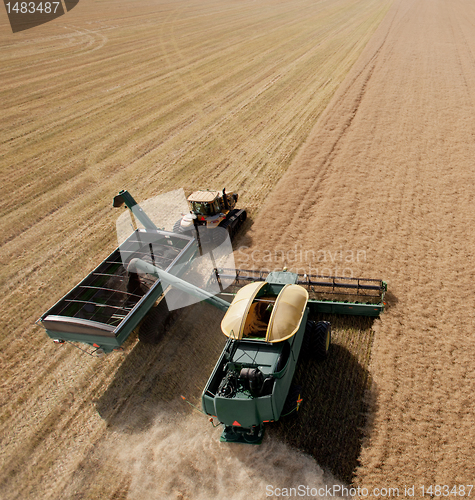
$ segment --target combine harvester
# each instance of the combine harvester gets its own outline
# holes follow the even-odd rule
[[[293,377],[301,350],[319,360],[325,359],[329,352],[331,341],[331,324],[326,321],[313,322],[308,317],[319,313],[327,313],[376,317],[384,310],[384,295],[388,286],[382,280],[308,276],[303,276],[287,271],[264,273],[256,271],[236,271],[234,283],[219,295],[214,295],[160,269],[152,264],[137,258],[129,263],[128,272],[155,276],[163,283],[210,303],[225,313],[221,326],[223,332],[228,339],[202,394],[202,405],[204,413],[216,418],[224,427],[220,441],[260,444],[263,438],[265,423],[275,421],[298,408],[300,395],[290,390]],[[215,269],[212,277],[217,283],[234,275],[228,270]]]
[[[285,271],[266,273],[236,270],[232,302],[221,323],[221,328],[228,340],[202,394],[202,406],[205,413],[215,418],[225,426],[220,441],[260,444],[264,433],[264,423],[275,421],[299,408],[300,393],[289,390],[301,351],[321,361],[327,357],[331,341],[331,324],[326,321],[314,322],[308,318],[319,313],[370,316],[378,316],[384,309],[384,296],[388,285],[380,280],[309,276],[304,276]],[[230,271],[221,270],[215,277],[218,281],[224,279]]]

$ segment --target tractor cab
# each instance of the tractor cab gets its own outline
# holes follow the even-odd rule
[[[190,205],[192,213],[198,216],[205,216],[203,217],[213,216],[225,210],[222,196],[219,191],[196,191],[187,198]]]
[[[223,191],[194,191],[188,198],[188,202],[190,203],[191,211],[197,216],[211,217],[220,214],[226,215],[230,210],[234,208],[238,198],[238,195],[233,193],[227,194],[224,188]]]
[[[236,232],[246,217],[246,211],[234,209],[238,198],[238,193],[227,193],[225,189],[221,191],[202,190],[193,192],[187,199],[190,207],[190,213],[183,215],[182,219],[175,224],[174,232],[188,232],[192,230],[194,226],[205,226],[209,229],[213,229],[219,226],[225,229],[232,235]]]

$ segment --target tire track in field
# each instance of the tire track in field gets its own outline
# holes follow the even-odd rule
[[[134,461],[135,494],[140,497],[141,479],[150,480],[158,489],[173,488],[173,493],[191,498],[228,498],[238,486],[240,499],[255,495],[257,481],[263,497],[267,480],[286,486],[293,480],[326,484],[331,480],[313,461],[270,439],[265,447],[232,455],[218,443],[218,428],[206,435],[199,431],[209,423],[195,417],[180,419],[181,404],[169,405],[171,396],[178,398],[181,391],[197,399],[219,352],[209,350],[209,328],[222,339],[218,327],[203,317],[201,326],[192,314],[171,333],[175,341],[174,373],[162,361],[171,359],[132,341],[123,358],[117,353],[101,361],[81,358],[70,346],[55,347],[38,327],[31,324],[67,284],[77,282],[114,245],[111,230],[116,214],[110,214],[109,196],[132,181],[137,199],[144,199],[156,190],[170,188],[161,181],[167,175],[177,184],[175,162],[188,163],[170,149],[141,163],[137,160],[159,134],[177,133],[190,122],[160,115],[160,104],[147,98],[163,97],[162,102],[186,115],[173,88],[156,85],[157,80],[170,76],[157,73],[156,30],[162,18],[154,10],[159,1],[142,7],[151,11],[151,26],[130,26],[130,4],[124,1],[117,8],[126,10],[118,32],[110,31],[105,48],[77,61],[77,68],[65,68],[50,77],[58,80],[55,87],[43,77],[43,89],[33,88],[22,97],[12,91],[9,113],[15,119],[17,102],[22,105],[20,121],[5,121],[5,130],[18,133],[18,141],[5,160],[4,180],[10,182],[8,208],[15,212],[3,221],[17,235],[1,248],[5,251],[3,273],[6,310],[3,339],[2,445],[0,455],[4,498],[125,498],[131,478],[129,454],[118,467],[116,448],[128,448],[138,434],[142,439]],[[307,123],[323,108],[319,97],[311,99],[314,87],[306,86],[307,95],[301,101],[302,82],[312,81],[314,72],[330,72],[338,82],[367,39],[364,28],[372,31],[390,2],[364,1],[367,10],[356,28],[348,30],[348,39],[328,48],[333,64],[319,65],[319,56],[312,60],[315,64],[291,74],[285,88],[269,87],[279,99],[270,100],[260,109],[285,109],[286,119],[282,121],[275,110],[264,124],[261,110],[255,110],[249,128],[261,130],[262,151],[269,142],[276,152],[282,142],[298,144],[311,126]],[[328,33],[329,25],[319,15],[307,20],[294,2],[284,1],[290,12],[307,32]],[[256,178],[246,193],[256,193],[263,183],[272,186],[267,175],[257,174],[251,161],[242,161],[240,176]],[[158,415],[156,401],[173,422],[169,427],[158,424],[150,435],[142,423]],[[221,95],[239,100],[239,91],[254,77],[248,69],[238,84],[232,81]],[[262,2],[264,9],[257,22],[264,32],[272,30],[273,2]],[[277,178],[286,165],[273,150],[268,169]],[[292,56],[277,51],[267,63],[269,72],[277,72],[281,62]],[[186,136],[196,138],[195,148],[207,147],[206,134],[196,130]],[[126,145],[128,150],[104,161],[103,150]],[[101,91],[115,87],[118,79],[126,86],[104,100]],[[176,333],[195,341],[202,350],[176,342]],[[213,467],[201,469],[203,452],[210,451]],[[197,38],[204,55],[209,56],[206,33]],[[149,446],[169,453],[149,461]],[[205,5],[226,11],[229,2],[219,0]],[[28,67],[28,60],[13,59],[9,68]],[[255,40],[247,55],[259,53],[263,45]],[[231,480],[237,465],[245,482]],[[63,88],[62,101],[53,103],[53,93]],[[332,17],[332,28],[338,30],[340,11]],[[27,73],[22,80],[12,71],[18,85],[28,85]],[[221,68],[210,68],[210,76],[219,79]],[[214,164],[206,164],[202,172],[215,174]],[[160,164],[171,158],[171,169],[164,172]],[[162,439],[162,431],[170,432],[177,440]],[[52,23],[40,29],[55,33],[57,27]],[[354,0],[343,0],[339,5],[354,8]],[[191,9],[202,9],[203,2],[189,2]],[[243,32],[249,33],[245,18],[238,23]],[[196,492],[198,481],[211,488]],[[207,177],[189,174],[185,182]],[[135,128],[146,128],[146,138],[135,132]],[[228,144],[239,143],[228,130]],[[289,47],[298,57],[303,47]],[[247,19],[256,11],[250,1]],[[265,470],[247,464],[266,463]],[[63,136],[77,144],[54,140]],[[165,123],[159,131],[155,125],[163,118]],[[183,353],[189,353],[191,362],[184,361]],[[126,141],[116,141],[117,134],[126,137]],[[55,178],[58,172],[66,174],[63,179]],[[46,53],[43,76],[48,69]],[[173,453],[177,445],[180,462]],[[307,0],[301,5],[319,5]],[[28,151],[34,145],[44,149]],[[164,13],[175,6],[168,3]],[[62,127],[50,128],[53,121]],[[275,34],[265,48],[272,46]],[[343,68],[333,61],[343,61]],[[135,73],[129,77],[132,65]]]
[[[350,249],[364,250],[366,259],[349,263],[354,275],[387,278],[393,298],[391,308],[374,326],[375,334],[372,357],[374,405],[355,483],[366,488],[428,484],[469,484],[473,475],[474,430],[471,423],[475,415],[475,377],[470,374],[470,360],[475,354],[473,337],[475,300],[465,292],[471,288],[474,266],[475,225],[471,218],[475,202],[470,187],[475,183],[475,175],[470,158],[474,152],[475,114],[470,97],[474,85],[475,69],[466,62],[471,55],[470,43],[461,39],[459,24],[465,17],[470,2],[397,0],[390,14],[328,108],[288,172],[270,196],[263,212],[243,241],[250,249],[240,255],[247,263],[256,249]],[[308,263],[285,260],[273,260],[274,268],[285,263],[294,268]],[[254,268],[266,264],[257,257]]]
[[[185,65],[187,58],[182,52],[178,44],[176,30],[178,24],[186,11],[182,9],[177,9],[171,12],[162,25],[160,39],[162,50],[170,66],[176,57],[183,62],[183,71],[187,71],[186,78],[182,77],[181,72],[177,72],[175,76],[185,96],[189,99],[192,104],[197,116],[201,116],[206,122],[212,122],[212,126],[208,127],[209,141],[216,141],[220,147],[227,151],[226,139],[220,136],[219,131],[225,124],[233,121],[237,115],[261,98],[269,90],[298,67],[309,63],[316,50],[331,39],[348,29],[349,21],[345,22],[340,29],[333,30],[326,36],[318,36],[318,42],[307,47],[298,55],[276,69],[276,71],[269,75],[269,69],[265,66],[262,76],[254,75],[252,85],[247,82],[245,86],[233,88],[233,95],[248,91],[246,97],[233,102],[232,106],[223,103],[228,109],[227,113],[217,120],[213,118],[213,111],[209,112],[208,105],[197,103],[194,98],[197,87],[206,90],[217,86],[223,81],[230,78],[229,74],[220,75],[219,78],[206,82],[198,71],[198,64],[202,65],[203,59],[190,66]],[[221,155],[225,161],[230,155],[232,168],[239,169],[240,159],[238,147],[228,153]],[[282,30],[298,24],[298,19],[282,23],[267,32],[268,35],[278,30]],[[258,55],[262,60],[266,55],[276,51],[280,47],[273,46]],[[260,142],[256,138],[247,151],[258,151]],[[290,38],[285,38],[285,44],[289,45],[293,40],[299,38],[301,34],[295,34]],[[171,52],[166,49],[166,44],[169,41],[173,48]],[[246,40],[257,39],[263,35],[257,34]],[[196,148],[196,144],[190,143],[187,149]],[[231,53],[235,48],[229,47],[226,52]],[[228,103],[230,96],[225,96],[224,102]],[[243,71],[240,67],[236,72]],[[214,54],[208,57],[214,58]]]
[[[305,156],[307,144],[302,145],[302,152],[295,162],[295,164],[312,162],[315,166],[305,169],[298,168],[290,169],[275,189],[274,199],[284,199],[288,202],[297,202],[289,212],[293,213],[290,223],[283,225],[284,229],[270,236],[272,242],[276,238],[282,239],[282,235],[287,236],[295,232],[295,228],[299,221],[303,219],[309,206],[316,202],[318,186],[326,179],[333,157],[337,154],[339,145],[344,139],[354,120],[364,96],[368,85],[378,63],[379,55],[385,44],[389,33],[393,28],[396,15],[388,23],[387,31],[377,43],[370,46],[370,54],[366,55],[365,62],[362,68],[350,73],[351,81],[342,85],[333,101],[334,105],[331,109],[331,114],[326,110],[320,119],[320,129],[324,129],[323,138],[315,138],[313,133],[306,142],[310,143],[314,138],[319,144],[309,145],[308,149],[312,151]],[[289,185],[297,185],[301,186],[304,191],[303,196],[290,201],[287,195]],[[277,210],[277,206],[269,206],[264,204],[263,213],[273,213]],[[405,14],[400,21],[404,20]],[[388,49],[389,54],[392,49]]]
[[[473,71],[470,71],[475,64],[475,55],[468,42],[467,36],[464,32],[461,21],[455,16],[452,8],[449,13],[451,22],[450,26],[452,37],[461,41],[460,43],[465,47],[465,54],[469,60],[464,62],[459,51],[457,51],[457,58],[467,91],[472,107],[475,107],[475,84],[470,84],[469,77],[471,75],[473,79]],[[472,30],[475,28],[474,24],[470,22]],[[466,17],[465,21],[470,20],[470,16]]]

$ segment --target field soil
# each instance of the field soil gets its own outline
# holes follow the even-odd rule
[[[415,487],[415,498],[422,498],[421,487],[471,485],[475,476],[474,305],[473,293],[475,226],[473,219],[475,130],[475,5],[468,0],[400,0],[270,1],[96,2],[82,0],[72,12],[52,23],[12,36],[4,16],[1,27],[2,59],[1,176],[4,198],[1,208],[1,290],[3,297],[1,346],[0,489],[2,498],[116,498],[271,498],[274,487],[334,487],[339,498],[342,483],[367,488],[370,497],[374,489]],[[69,345],[55,346],[33,322],[115,247],[115,218],[109,202],[119,189],[128,188],[138,200],[176,188],[221,187],[238,190],[251,216],[243,234],[236,242],[235,261],[244,268],[288,268],[304,273],[371,277],[388,280],[387,312],[375,322],[333,319],[334,325],[333,361],[319,366],[301,364],[297,376],[307,387],[300,418],[270,427],[262,447],[222,446],[217,429],[180,396],[195,404],[225,340],[218,327],[222,314],[204,303],[178,313],[158,345],[144,345],[131,336],[123,352],[95,359]]]
[[[254,470],[246,449],[233,454],[218,446],[219,429],[180,398],[182,394],[195,405],[224,342],[216,310],[185,310],[157,346],[142,345],[133,334],[123,351],[98,360],[69,345],[55,346],[34,321],[112,251],[117,244],[115,226],[121,212],[111,207],[113,196],[126,187],[139,202],[183,187],[187,193],[202,188],[236,190],[252,219],[283,173],[388,10],[391,0],[271,0],[151,0],[82,0],[70,13],[36,28],[12,34],[4,10],[0,8],[1,156],[0,181],[4,194],[0,208],[0,291],[4,298],[1,317],[0,488],[2,498],[117,498],[134,497],[191,498],[248,497],[254,490],[265,491],[266,482],[281,484],[308,473],[324,474],[313,459],[300,458],[277,440],[258,450],[267,466]],[[241,474],[236,477],[230,464],[239,461]]]
[[[422,486],[447,485],[452,495],[464,491],[460,485],[473,484],[475,444],[475,374],[473,370],[475,300],[471,292],[474,269],[475,223],[473,219],[475,170],[472,159],[475,149],[475,6],[469,1],[395,0],[392,9],[324,113],[294,163],[271,194],[243,244],[251,247],[240,255],[245,265],[256,259],[259,265],[286,266],[305,272],[330,270],[337,274],[384,278],[389,282],[388,311],[373,325],[374,337],[369,370],[372,378],[371,411],[366,423],[366,437],[353,483],[371,491],[375,488],[398,488],[402,497],[406,487],[415,486],[415,497],[422,497]]]

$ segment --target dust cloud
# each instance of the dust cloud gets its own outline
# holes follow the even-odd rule
[[[275,498],[289,498],[299,492],[298,498],[327,498],[318,494],[329,490],[341,493],[343,486],[327,473],[310,457],[267,435],[260,446],[220,443],[221,426],[214,428],[205,417],[197,413],[186,415],[180,420],[176,416],[164,413],[158,416],[152,427],[140,436],[128,436],[121,444],[120,460],[133,476],[127,496],[132,500],[148,498],[208,500],[229,498],[236,500]],[[349,498],[336,495],[331,498]]]

